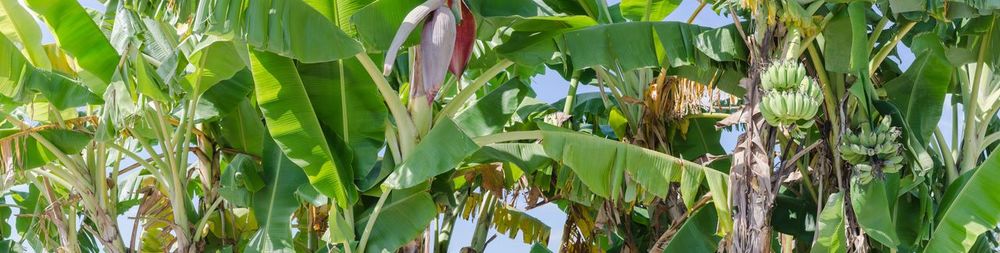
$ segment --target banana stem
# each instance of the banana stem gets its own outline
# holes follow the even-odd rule
[[[983,67],[987,51],[992,35],[992,33],[996,18],[991,21],[990,28],[980,41],[980,48],[977,61],[975,67],[975,72],[969,97],[964,105],[965,111],[965,122],[963,146],[963,156],[961,162],[961,172],[965,172],[974,168],[977,162],[977,158],[980,153],[979,148],[976,127],[978,124],[977,120],[979,108],[979,104],[980,86],[982,81]]]
[[[891,53],[901,39],[915,26],[916,22],[911,22],[904,24],[900,29],[888,43],[882,47],[872,60],[870,64],[869,71],[869,75],[872,75],[877,69],[888,55],[890,53]]]
[[[946,168],[946,172],[948,183],[952,182],[959,177],[958,170],[956,167],[955,161],[952,155],[952,151],[947,145],[944,138],[940,128],[935,128],[935,132],[933,134],[936,140],[937,145],[942,155]]]
[[[391,191],[390,189],[384,189],[378,201],[371,214],[369,215],[367,223],[360,239],[358,247],[356,252],[365,252],[365,248],[372,230],[375,222],[378,217],[385,202]]]
[[[372,60],[364,51],[355,56],[363,66],[375,83],[392,115],[396,122],[399,140],[399,145],[401,152],[405,154],[414,148],[416,141],[416,127],[406,108],[400,100],[399,95],[396,91],[392,89],[388,82],[377,68]]]
[[[579,81],[579,76],[580,78],[581,71],[578,70],[573,72],[571,80],[570,80],[568,93],[564,104],[563,113],[566,114],[571,114],[572,107],[573,107]]]
[[[464,105],[468,99],[469,99],[490,80],[494,78],[498,74],[507,68],[514,64],[514,62],[504,59],[485,71],[478,77],[467,87],[463,89],[447,104],[444,107],[438,114],[438,120],[445,118],[450,118],[456,114]]]

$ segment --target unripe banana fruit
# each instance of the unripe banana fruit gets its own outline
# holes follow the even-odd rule
[[[901,134],[900,128],[891,126],[891,119],[888,117],[882,117],[879,121],[875,129],[870,131],[863,127],[858,134],[848,129],[843,138],[840,150],[843,159],[854,166],[855,173],[862,184],[866,184],[875,178],[880,179],[884,179],[884,173],[897,173],[903,167],[904,157],[900,151],[902,146],[897,140]]]
[[[773,126],[783,127],[796,125],[800,128],[810,127],[822,103],[822,94],[817,82],[807,76],[805,68],[799,63],[794,61],[779,61],[768,67],[761,75],[761,87],[765,90],[765,95],[759,104],[759,108],[767,123]]]
[[[784,91],[798,88],[803,80],[806,79],[806,70],[800,63],[793,61],[779,61],[769,66],[761,75],[761,84],[764,90],[771,90]]]

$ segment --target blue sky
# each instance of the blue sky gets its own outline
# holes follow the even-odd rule
[[[565,97],[568,87],[568,81],[552,71],[548,71],[546,74],[533,78],[532,86],[535,90],[539,99],[543,101],[554,102]],[[556,252],[562,234],[561,229],[566,218],[565,214],[553,205],[546,205],[525,212],[547,223],[551,230],[549,248]],[[504,235],[499,235],[487,248],[486,252],[527,252],[531,246],[522,243],[520,237],[511,239]],[[469,245],[475,224],[473,221],[461,221],[456,224],[449,252],[458,252],[461,247]],[[707,8],[694,20],[696,24],[712,27],[718,27],[732,22],[730,18],[722,17]],[[697,0],[684,0],[680,6],[666,19],[670,21],[685,21],[697,6]],[[950,136],[953,127],[950,125],[951,109],[946,109],[939,125],[946,136]],[[914,58],[907,47],[901,47],[899,51],[902,57],[901,68],[907,68]],[[728,133],[723,133],[722,142],[727,151],[731,151],[738,133]],[[131,233],[131,226],[132,220],[122,217],[119,221],[124,236],[128,237]],[[95,0],[79,0],[84,6],[96,10],[103,11],[104,7]],[[588,85],[581,85],[577,91],[581,93],[597,91],[596,87]],[[47,43],[53,41],[51,34],[45,32],[43,40]],[[619,0],[608,0],[612,5]],[[890,59],[899,62],[899,58]],[[131,211],[127,216],[135,215]],[[490,232],[495,235],[495,230]],[[131,239],[125,238],[126,242]]]

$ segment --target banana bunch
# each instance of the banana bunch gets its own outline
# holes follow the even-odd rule
[[[802,128],[806,128],[812,125],[814,117],[822,104],[822,94],[818,84],[814,79],[807,77],[805,68],[796,61],[784,61],[771,64],[761,75],[761,85],[765,92],[760,104],[760,111],[769,125],[783,127],[795,124]]]
[[[902,168],[903,156],[899,151],[902,145],[896,141],[902,132],[896,127],[891,127],[891,119],[888,117],[882,117],[879,121],[878,125],[875,129],[870,131],[863,127],[860,132],[856,133],[848,129],[840,148],[842,158],[849,163],[853,164],[860,181],[862,184],[866,184],[875,178],[884,179],[884,173],[897,173]]]

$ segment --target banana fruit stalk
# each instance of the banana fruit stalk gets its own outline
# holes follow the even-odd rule
[[[797,126],[796,130],[812,127],[813,120],[822,104],[822,95],[818,83],[813,79],[807,76],[805,68],[799,63],[794,61],[779,61],[770,66],[760,75],[761,87],[765,90],[765,95],[760,103],[759,108],[767,123],[773,126],[782,127]]]
[[[892,127],[890,117],[882,117],[875,129],[870,131],[863,127],[858,133],[854,132],[849,129],[844,136],[840,149],[842,158],[853,166],[855,173],[862,184],[866,184],[876,178],[882,180],[885,173],[895,173],[899,172],[903,165],[904,155],[900,152],[902,145],[896,141],[901,134],[901,132],[898,127]]]

